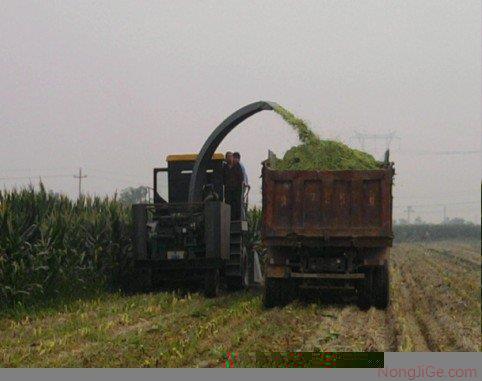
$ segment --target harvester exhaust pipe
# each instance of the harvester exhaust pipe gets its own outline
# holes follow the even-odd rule
[[[193,203],[202,201],[202,187],[205,181],[206,172],[209,162],[218,146],[228,133],[232,131],[236,126],[251,116],[263,110],[273,110],[278,106],[275,102],[262,101],[258,101],[241,108],[232,114],[221,123],[211,134],[204,144],[196,160],[190,180],[188,202]]]

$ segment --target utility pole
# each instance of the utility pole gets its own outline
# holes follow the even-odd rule
[[[405,210],[407,214],[407,223],[410,224],[410,218],[411,214],[414,210],[412,206],[408,205],[410,206],[407,206],[406,210]]]
[[[82,179],[87,177],[87,175],[82,175],[82,168],[79,167],[79,170],[78,175],[74,175],[73,177],[78,179],[78,195],[79,199],[81,198],[82,194]]]
[[[153,201],[154,195],[154,188],[149,186],[146,186],[147,190],[147,198],[149,203],[151,203]],[[151,196],[151,191],[152,193],[152,199]]]

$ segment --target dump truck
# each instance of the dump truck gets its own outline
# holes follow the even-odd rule
[[[380,164],[380,168],[372,170],[329,170],[325,171],[283,170],[274,170],[270,157],[262,165],[262,206],[263,210],[262,241],[267,250],[263,303],[266,308],[286,304],[304,290],[352,290],[357,295],[359,306],[364,309],[371,305],[383,309],[389,305],[389,274],[388,269],[389,249],[393,242],[392,221],[392,187],[395,167],[389,160],[388,150],[384,162]]]

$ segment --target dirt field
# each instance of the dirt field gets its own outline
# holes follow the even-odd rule
[[[240,352],[240,366],[260,366],[253,354],[257,352],[284,351],[479,351],[481,347],[480,243],[438,242],[422,244],[400,244],[393,248],[391,260],[391,307],[386,311],[375,310],[361,311],[352,303],[332,304],[296,302],[282,309],[262,310],[260,294],[241,292],[209,300],[197,294],[183,296],[170,293],[161,293],[123,297],[117,294],[104,296],[88,301],[81,301],[51,310],[45,310],[21,317],[0,319],[0,366],[67,367],[137,367],[141,366],[186,367],[223,366],[225,352]]]

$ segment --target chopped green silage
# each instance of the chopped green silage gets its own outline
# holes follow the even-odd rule
[[[379,168],[379,163],[370,155],[364,152],[350,148],[344,144],[339,142],[328,140],[320,140],[315,144],[304,144],[293,147],[287,151],[282,159],[276,159],[274,168],[278,170],[354,170],[375,169]]]
[[[280,115],[297,133],[298,137],[302,144],[291,148],[287,151],[282,159],[274,159],[273,168],[277,170],[361,170],[378,169],[381,164],[369,154],[349,147],[341,142],[320,139],[308,126],[306,122],[296,116],[289,111],[279,105],[274,111]]]
[[[301,119],[297,117],[292,113],[281,106],[278,105],[274,110],[277,113],[289,124],[290,124],[297,134],[300,141],[305,144],[311,144],[309,143],[315,144],[320,141],[319,137],[309,128],[306,122]]]

